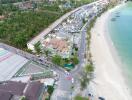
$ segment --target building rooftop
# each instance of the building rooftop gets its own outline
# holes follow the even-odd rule
[[[42,89],[43,83],[41,83],[38,81],[31,82],[27,83],[17,82],[11,81],[7,81],[0,84],[0,100],[9,100],[13,99],[14,100],[14,97],[18,97],[18,98],[22,96],[25,96],[27,100],[38,100],[39,97],[42,91],[41,91],[43,88]]]
[[[54,38],[43,42],[44,46],[47,47],[51,46],[53,48],[60,52],[67,52],[68,50],[68,45],[67,41],[60,39]]]
[[[27,88],[25,88],[24,93],[24,94],[28,100],[37,100],[37,98],[38,98],[40,93],[43,86],[43,84],[38,81],[34,81],[36,82],[31,82],[27,84]]]
[[[10,100],[11,99],[13,95],[11,94],[12,93],[4,90],[0,90],[0,99],[3,100]]]
[[[23,67],[28,61],[27,59],[23,57],[8,51],[2,48],[0,48],[0,81],[5,81],[11,79],[19,69]]]
[[[0,85],[0,91],[5,91],[9,92],[14,95],[22,95],[23,93],[23,91],[26,85],[26,83],[18,82],[9,81],[5,82],[1,84]]]

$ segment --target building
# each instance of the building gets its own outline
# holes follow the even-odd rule
[[[38,42],[42,40],[43,38],[44,37],[48,34],[59,25],[65,20],[66,20],[66,18],[70,16],[72,14],[80,9],[81,8],[78,8],[74,10],[70,12],[69,12],[64,15],[59,19],[57,20],[51,25],[47,28],[41,32],[40,33],[39,35],[35,37],[30,41],[27,43],[27,45],[28,49],[33,50],[31,51],[35,52],[35,48],[34,45]]]
[[[19,9],[24,10],[29,9],[33,9],[34,8],[34,4],[31,2],[27,2],[29,1],[25,2],[22,2],[17,4],[16,7],[17,5]]]
[[[70,47],[68,41],[65,40],[60,38],[53,38],[49,39],[50,38],[46,39],[43,41],[42,40],[43,44],[42,42],[43,49],[44,48],[48,49],[51,53],[55,55],[56,54],[62,55],[63,58],[68,58],[70,54],[69,53]]]
[[[0,84],[0,99],[3,100],[19,100],[23,97],[27,100],[42,100],[43,95],[45,91],[43,83],[41,83],[38,81],[30,82],[26,83],[18,82],[11,81],[7,81]]]
[[[14,53],[8,51],[2,48],[0,48],[0,81],[5,81],[11,79],[19,69],[21,69],[28,61],[29,60],[25,58]]]
[[[40,45],[42,52],[46,50],[50,51],[51,56],[56,55],[56,54],[61,56],[63,58],[69,58],[73,52],[74,50],[74,45],[79,48],[80,46],[80,42],[79,44],[81,37],[81,29],[83,26],[85,22],[83,21],[88,21],[89,18],[95,15],[96,15],[102,11],[105,6],[108,2],[108,0],[100,0],[90,5],[86,5],[82,7],[78,8],[80,9],[76,9],[73,11],[69,12],[69,14],[65,16],[65,15],[60,18],[61,20],[58,21],[58,20],[41,33],[37,36],[34,38],[29,42],[27,44],[28,49],[30,49],[35,52],[35,48],[34,45],[39,42],[40,42]]]

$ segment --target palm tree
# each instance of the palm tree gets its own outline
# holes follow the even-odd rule
[[[94,70],[94,68],[92,64],[87,64],[85,67],[84,71],[88,74],[93,72]]]

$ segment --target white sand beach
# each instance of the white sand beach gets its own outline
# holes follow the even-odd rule
[[[93,59],[95,66],[95,78],[93,81],[91,85],[92,85],[94,91],[97,96],[101,96],[105,98],[107,100],[132,100],[132,98],[128,89],[128,87],[125,81],[125,78],[123,74],[123,71],[120,65],[116,59],[118,58],[115,54],[115,52],[113,52],[112,47],[113,46],[111,41],[109,41],[106,35],[107,33],[107,22],[109,15],[110,17],[111,12],[118,8],[117,7],[115,8],[110,10],[105,13],[100,17],[97,20],[94,27],[93,27],[91,31],[92,35],[91,42],[91,51],[93,58]]]

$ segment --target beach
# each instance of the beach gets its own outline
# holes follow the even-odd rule
[[[126,83],[125,77],[123,73],[122,66],[121,68],[121,63],[118,56],[117,55],[115,50],[114,49],[113,44],[109,37],[107,29],[108,27],[107,22],[109,17],[114,10],[118,9],[119,6],[116,7],[108,11],[103,14],[102,15],[102,16],[97,19],[95,24],[91,31],[92,36],[91,39],[91,47],[92,59],[95,66],[95,73],[94,71],[95,77],[91,83],[91,85],[94,91],[96,96],[98,97],[99,96],[103,97],[107,100],[132,100],[132,96],[131,96],[129,88],[127,84]]]

